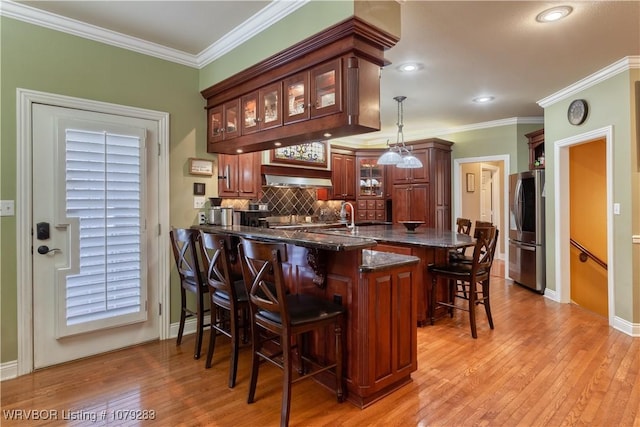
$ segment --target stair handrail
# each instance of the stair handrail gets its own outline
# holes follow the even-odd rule
[[[590,258],[599,265],[606,270],[608,269],[608,265],[598,257],[591,252],[582,245],[574,240],[573,238],[570,238],[571,245],[581,251],[580,258],[581,262],[586,262],[587,259]]]

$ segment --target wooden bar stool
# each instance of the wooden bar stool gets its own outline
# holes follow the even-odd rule
[[[460,309],[469,312],[470,325],[472,337],[477,338],[475,311],[476,306],[480,304],[484,305],[490,328],[494,329],[493,321],[490,308],[490,272],[498,236],[498,231],[494,226],[478,230],[471,263],[451,263],[439,265],[431,265],[427,268],[432,274],[431,301],[431,325],[436,321],[434,316],[436,304],[442,305],[454,309]],[[436,301],[437,293],[437,279],[447,279],[449,301]],[[466,301],[465,307],[455,302],[456,298]]]
[[[204,315],[209,310],[204,308],[204,295],[209,291],[199,264],[197,247],[198,231],[193,229],[171,228],[170,235],[174,257],[179,275],[181,284],[181,312],[180,321],[177,339],[177,345],[181,344],[186,319],[192,317],[196,317],[197,324],[196,329],[196,339],[194,355],[194,359],[199,359],[201,352],[201,348],[204,327],[209,326],[204,324]],[[189,308],[187,304],[187,291],[193,293],[196,298],[196,307],[195,311]]]
[[[205,367],[211,368],[217,335],[225,335],[231,339],[231,350],[228,387],[231,388],[235,387],[240,341],[240,327],[245,328],[243,336],[247,342],[249,320],[248,316],[249,308],[248,298],[244,279],[233,276],[231,266],[231,248],[230,237],[226,235],[217,235],[200,231],[200,241],[201,256],[205,266],[206,280],[209,290],[211,309],[211,319],[210,338]]]
[[[334,370],[336,379],[336,394],[339,403],[344,400],[343,358],[345,309],[340,305],[314,296],[302,294],[287,294],[282,267],[282,263],[287,261],[286,245],[277,243],[268,243],[242,239],[239,248],[245,282],[247,284],[252,322],[252,368],[248,399],[248,403],[254,402],[259,366],[262,361],[268,361],[284,370],[281,412],[281,426],[288,426],[292,383],[299,381],[324,371]],[[332,325],[335,336],[335,361],[328,360],[323,364],[309,358],[303,352],[303,338],[306,333],[316,330],[321,330]],[[293,358],[296,348],[300,362],[297,378],[293,377]],[[279,350],[273,352],[271,344],[275,338],[279,343]]]

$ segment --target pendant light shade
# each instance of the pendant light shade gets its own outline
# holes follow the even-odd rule
[[[397,139],[395,144],[391,145],[387,142],[389,149],[379,157],[377,163],[381,165],[395,165],[399,168],[422,168],[423,166],[422,162],[414,156],[411,153],[410,149],[405,146],[403,130],[403,101],[407,98],[404,96],[397,96],[393,98],[398,103],[397,130]]]
[[[416,157],[409,152],[407,152],[407,154],[403,156],[402,157],[402,161],[396,164],[396,167],[406,169],[417,168],[421,168],[423,167],[423,163]]]
[[[394,151],[394,148],[388,148],[390,149],[381,155],[377,162],[380,165],[395,165],[403,160],[402,156],[397,152],[399,151]]]

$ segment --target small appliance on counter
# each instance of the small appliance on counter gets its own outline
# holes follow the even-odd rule
[[[245,226],[258,227],[266,227],[267,223],[266,219],[270,214],[269,210],[259,209],[251,209],[247,210],[240,210],[236,211],[237,224]]]
[[[222,199],[220,198],[209,198],[210,202],[210,207],[208,223],[212,225],[221,225],[221,220],[222,222],[221,216],[222,212],[220,207]]]
[[[231,207],[222,207],[220,208],[221,214],[221,220],[220,225],[223,226],[232,226],[234,222],[233,223],[234,209]]]

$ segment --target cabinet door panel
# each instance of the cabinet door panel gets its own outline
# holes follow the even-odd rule
[[[235,100],[231,101],[224,104],[224,112],[223,116],[224,124],[224,128],[223,139],[226,140],[234,138],[240,135],[240,130],[239,126],[240,114],[240,99]]]
[[[235,197],[237,194],[237,161],[235,155],[218,154],[218,193],[220,197]]]
[[[241,104],[242,118],[241,122],[243,135],[257,132],[259,130],[258,101],[258,92],[254,92],[250,94],[242,97]]]
[[[429,197],[429,184],[415,184],[411,186],[410,193],[410,220],[422,221],[428,224],[430,215],[429,212],[430,208]]]
[[[310,74],[311,94],[312,98],[311,103],[312,108],[310,114],[312,118],[324,116],[325,115],[337,113],[342,111],[342,92],[341,88],[342,84],[341,73],[342,70],[340,58],[312,69]]]
[[[309,119],[309,81],[308,72],[302,72],[284,80],[285,103],[284,108],[285,113],[283,118],[285,124],[293,123]]]
[[[238,155],[238,196],[242,198],[257,198],[258,194],[259,183],[256,178],[256,171],[259,170],[259,153],[248,153],[244,154]]]
[[[394,185],[393,190],[393,222],[396,223],[402,221],[410,220],[410,211],[411,207],[410,200],[411,190],[410,192],[411,185]]]
[[[282,111],[282,82],[267,86],[259,91],[259,107],[260,129],[263,130],[281,126],[283,124]]]
[[[212,108],[208,110],[208,142],[211,143],[222,141],[223,137],[223,110],[222,106]]]

